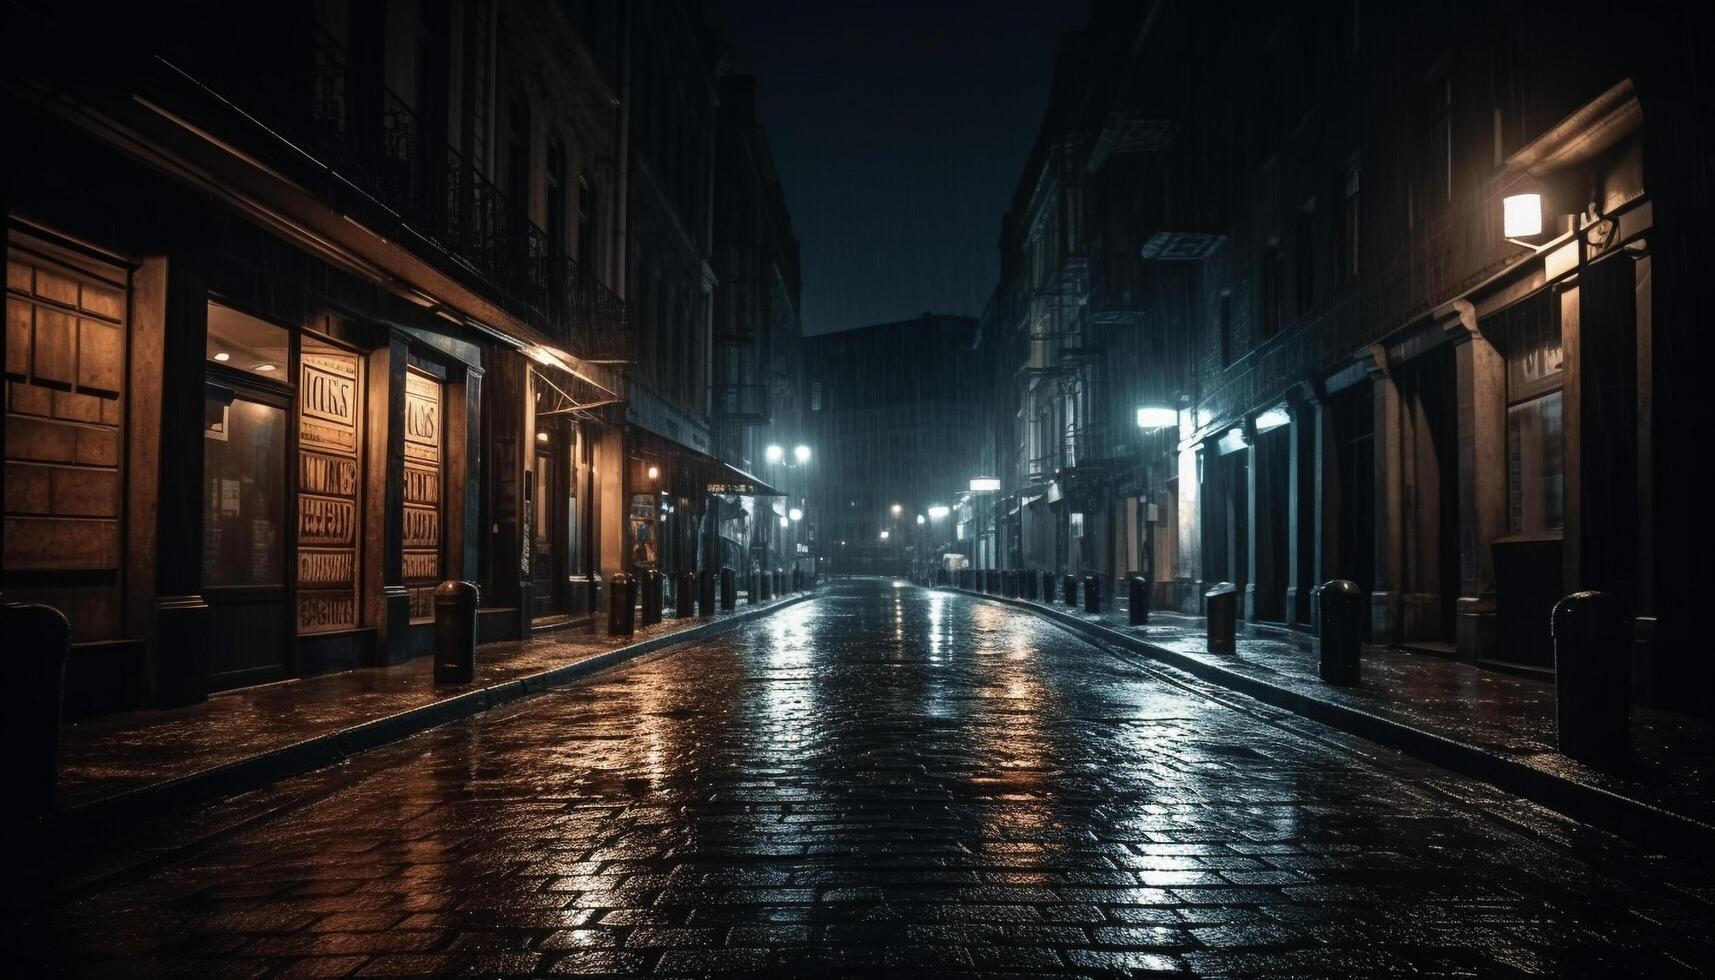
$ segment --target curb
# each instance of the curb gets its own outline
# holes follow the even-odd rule
[[[456,720],[474,716],[495,707],[539,694],[661,649],[713,636],[823,594],[811,592],[736,611],[725,617],[607,651],[574,662],[472,690],[457,695],[262,752],[254,756],[170,780],[133,789],[49,814],[38,826],[58,833],[144,814],[213,803],[339,763],[348,758]]]
[[[1168,664],[1200,678],[1300,716],[1398,750],[1475,779],[1640,844],[1699,855],[1715,854],[1715,826],[1572,778],[1546,772],[1478,746],[1233,671],[1035,602],[952,587],[934,586],[942,590],[992,601],[1032,612],[1085,637],[1104,641]]]

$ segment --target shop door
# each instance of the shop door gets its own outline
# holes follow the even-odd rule
[[[566,602],[567,512],[563,479],[567,447],[560,427],[545,419],[540,419],[533,465],[535,516],[531,554],[531,576],[533,587],[535,619],[563,617],[568,611]]]
[[[288,674],[292,632],[286,571],[289,419],[291,414],[290,394],[211,374],[205,393],[204,459],[203,590],[209,609],[210,687],[222,689],[275,680]]]

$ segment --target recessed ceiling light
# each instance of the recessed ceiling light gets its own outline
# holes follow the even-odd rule
[[[255,371],[266,373],[273,372],[277,369],[276,365],[269,363],[256,364]]]
[[[214,359],[218,362],[227,362],[230,358],[230,354],[221,350],[214,355]]]

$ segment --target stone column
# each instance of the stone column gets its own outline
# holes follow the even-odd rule
[[[209,609],[201,594],[205,378],[208,290],[191,257],[175,255],[165,263],[164,317],[152,325],[143,314],[133,319],[134,357],[159,358],[159,409],[158,502],[155,517],[155,634],[150,654],[149,699],[155,706],[168,707],[206,699],[209,668]],[[134,297],[140,306],[153,297],[147,288]],[[143,479],[144,473],[133,471],[131,480]]]
[[[1491,543],[1506,532],[1505,362],[1489,340],[1479,330],[1472,304],[1462,301],[1456,304],[1455,316],[1441,323],[1455,346],[1456,394],[1458,425],[1458,479],[1460,530],[1460,591],[1455,610],[1455,640],[1460,658],[1470,661],[1492,657],[1495,644],[1495,581]]]
[[[366,581],[373,583],[366,596],[366,620],[377,627],[373,661],[378,665],[396,664],[410,658],[410,601],[402,576],[404,445],[405,376],[408,352],[407,338],[390,333],[387,344],[371,352],[368,361],[370,383],[367,458],[365,481],[365,543]]]
[[[1258,495],[1258,474],[1259,454],[1256,432],[1248,421],[1244,427],[1248,444],[1245,450],[1246,469],[1245,488],[1246,492],[1244,537],[1245,545],[1245,583],[1242,614],[1245,619],[1254,621],[1257,617],[1258,560],[1259,544]]]
[[[1371,595],[1372,640],[1379,643],[1392,643],[1400,640],[1403,561],[1403,520],[1402,496],[1405,488],[1403,443],[1405,422],[1397,383],[1388,371],[1386,353],[1379,345],[1371,345],[1367,365],[1374,388],[1375,545],[1374,584]]]

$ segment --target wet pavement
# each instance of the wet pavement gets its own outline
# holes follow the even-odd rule
[[[608,673],[368,753],[323,793],[181,850],[164,862],[22,920],[19,974],[313,976],[446,973],[703,975],[924,973],[1259,976],[1694,976],[1714,969],[1715,876],[1709,867],[1657,856],[1475,783],[1091,645],[1029,613],[964,595],[857,582],[698,644],[650,655]]]
[[[1152,611],[1148,625],[1131,627],[1126,597],[1118,596],[1098,615],[1057,603],[1055,611],[1122,632],[1154,646],[1306,696],[1365,711],[1415,729],[1449,738],[1557,778],[1573,781],[1714,826],[1715,818],[1715,723],[1685,714],[1636,705],[1631,708],[1631,753],[1622,766],[1603,770],[1566,757],[1558,751],[1555,683],[1551,680],[1481,667],[1455,657],[1382,644],[1364,644],[1360,686],[1338,688],[1321,682],[1315,640],[1308,634],[1276,626],[1240,622],[1235,654],[1208,653],[1205,618],[1171,611]]]

